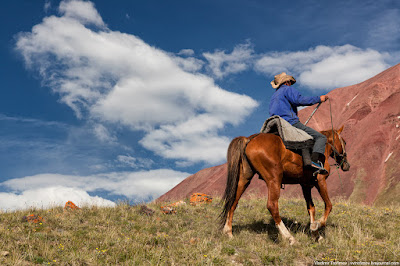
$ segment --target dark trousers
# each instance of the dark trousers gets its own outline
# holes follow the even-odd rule
[[[326,136],[315,130],[302,124],[301,122],[296,122],[298,123],[293,124],[293,126],[304,131],[313,137],[315,141],[313,148],[313,153],[316,152],[322,154],[326,153],[325,152],[325,148],[327,140]]]

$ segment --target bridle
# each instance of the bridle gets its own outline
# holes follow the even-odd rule
[[[348,163],[347,160],[347,154],[345,149],[345,145],[343,140],[340,135],[340,134],[335,131],[333,131],[333,146],[332,144],[328,142],[329,145],[331,146],[332,150],[331,156],[335,159],[336,163],[337,166],[340,167],[344,164],[342,163]],[[338,136],[339,140],[341,144],[342,150],[344,152],[340,153],[334,146],[335,140],[335,132]],[[338,159],[340,159],[340,163],[339,164]],[[333,157],[332,155],[333,152]]]

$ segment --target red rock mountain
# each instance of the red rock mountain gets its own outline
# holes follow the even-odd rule
[[[400,204],[400,68],[399,64],[359,84],[336,89],[328,93],[331,100],[334,127],[337,129],[344,124],[343,137],[347,143],[346,149],[351,167],[349,172],[333,169],[327,181],[330,197],[342,197],[360,203],[381,205]],[[161,201],[172,201],[186,198],[195,192],[200,192],[221,197],[224,191],[227,171],[226,164],[202,170],[188,177],[171,190],[156,200]],[[326,130],[331,128],[330,109],[329,102],[325,102],[318,110],[308,124],[317,130]],[[267,188],[265,182],[255,176],[243,196],[267,197]],[[302,196],[300,185],[286,185],[285,189],[281,191],[283,196]],[[309,117],[315,106],[304,108],[298,114],[303,123]],[[317,191],[313,188],[313,195],[317,196]]]

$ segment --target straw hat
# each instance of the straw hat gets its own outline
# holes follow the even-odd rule
[[[287,81],[290,81],[292,85],[296,82],[295,78],[292,76],[288,75],[284,72],[282,72],[282,73],[275,76],[273,81],[271,81],[271,84],[274,89],[276,89],[280,87],[281,85]]]

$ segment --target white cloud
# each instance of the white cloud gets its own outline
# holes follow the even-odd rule
[[[32,118],[20,117],[12,116],[8,116],[0,113],[0,121],[9,121],[13,122],[31,124],[32,126],[41,127],[51,127],[66,128],[70,126],[66,124],[61,122],[55,121],[48,121]]]
[[[322,46],[318,46],[307,51],[287,52],[274,52],[263,55],[255,64],[255,69],[265,74],[273,76],[283,71],[293,75],[302,86],[306,86],[312,89],[321,89],[326,90],[355,84],[363,81],[379,73],[389,67],[385,60],[389,57],[387,53],[383,53],[370,49],[361,49],[351,45],[345,45],[336,47]]]
[[[113,202],[96,196],[92,197],[85,191],[76,188],[57,186],[52,187],[34,188],[22,191],[22,193],[0,193],[0,209],[5,210],[13,210],[33,208],[41,208],[45,209],[57,206],[63,206],[68,201],[73,201],[76,205],[81,207],[86,206],[94,206],[113,207],[117,204]]]
[[[44,11],[47,13],[51,7],[51,3],[50,0],[46,0],[44,6]]]
[[[92,2],[74,1],[61,1],[60,8],[61,17],[54,16],[46,17],[43,22],[33,27],[32,32],[20,34],[17,39],[16,49],[23,55],[27,66],[38,71],[43,79],[43,83],[60,95],[61,101],[71,107],[79,118],[95,120],[98,124],[104,122],[126,126],[133,130],[141,130],[146,133],[141,143],[147,148],[157,153],[162,145],[161,155],[190,161],[210,159],[206,156],[184,155],[196,153],[196,147],[217,144],[219,160],[212,154],[212,162],[224,160],[227,146],[226,138],[218,135],[218,130],[227,124],[237,124],[257,106],[257,102],[247,96],[229,92],[217,86],[211,78],[196,72],[203,67],[203,62],[197,59],[179,57],[149,45],[136,36],[108,30]],[[233,51],[228,67],[224,68],[223,73],[234,73],[243,68],[239,61],[248,56],[247,46],[240,46]],[[196,136],[181,134],[178,129],[186,128],[188,124],[195,124]],[[106,131],[99,127],[97,131],[98,136],[107,138]],[[94,30],[85,26],[89,24],[99,27]],[[211,122],[204,123],[204,117],[210,118]],[[198,138],[193,146],[193,137]],[[212,143],[208,143],[210,135]]]
[[[142,199],[155,198],[166,192],[190,175],[189,173],[181,172],[168,169],[157,169],[157,170],[130,172],[116,172],[99,174],[87,176],[52,174],[41,174],[14,179],[11,179],[1,183],[2,186],[13,191],[13,193],[25,193],[25,191],[37,191],[41,189],[57,187],[70,188],[81,191],[91,192],[104,191],[112,195],[117,195],[124,196],[130,199],[138,200]],[[54,195],[42,195],[38,194],[35,200],[39,200],[46,203],[54,202]]]
[[[174,126],[170,126],[166,125],[157,130],[150,132],[141,142],[143,146],[151,150],[158,150],[159,154],[167,158],[177,158],[190,161],[206,161],[212,163],[221,163],[221,158],[225,159],[227,149],[230,140],[227,138],[217,136],[212,129],[217,128],[222,128],[224,124],[223,122],[223,118],[214,117],[206,114],[201,114],[194,118]],[[205,128],[211,129],[207,132],[203,132]],[[223,116],[229,117],[229,113]],[[168,138],[168,142],[164,141]],[[183,162],[179,162],[181,165]]]
[[[128,167],[136,169],[139,168],[150,168],[154,163],[154,161],[148,158],[136,158],[129,155],[118,155],[116,161],[119,165],[119,166],[124,167],[128,166]]]
[[[254,51],[249,41],[248,43],[237,45],[229,55],[224,51],[218,50],[213,53],[203,53],[203,56],[208,60],[209,64],[209,68],[213,75],[218,78],[222,78],[230,74],[238,73],[248,69],[251,65],[251,61],[253,58]]]
[[[97,26],[105,26],[105,25],[101,17],[95,8],[93,3],[89,1],[69,0],[60,2],[59,11],[65,17],[74,19],[84,24],[93,24]]]
[[[101,124],[96,124],[93,129],[95,136],[102,142],[114,143],[117,139],[115,136],[113,136],[105,126]]]
[[[183,49],[179,51],[178,54],[178,55],[187,56],[193,56],[195,54],[194,50],[190,49]]]
[[[196,72],[200,71],[203,67],[204,63],[202,60],[192,57],[187,57],[185,58],[177,56],[173,56],[172,58],[176,63],[179,67],[188,72]]]

